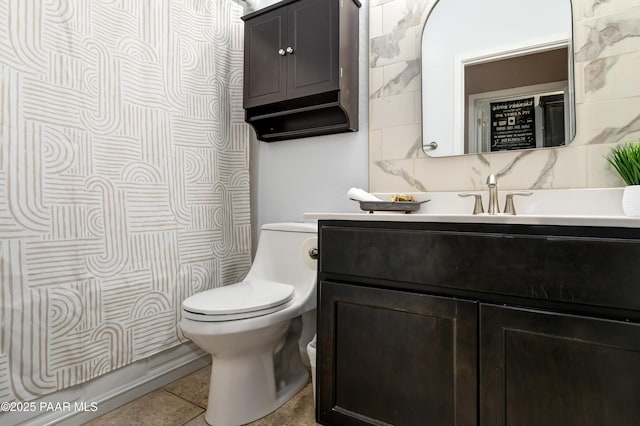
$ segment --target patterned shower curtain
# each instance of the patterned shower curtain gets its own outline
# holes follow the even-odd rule
[[[250,264],[249,160],[249,130],[242,120],[242,7],[228,0],[0,0],[0,401],[30,400],[86,381],[184,342],[179,327],[181,301],[195,292],[237,281],[246,273]]]

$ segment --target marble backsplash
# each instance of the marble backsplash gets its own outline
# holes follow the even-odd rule
[[[499,176],[500,189],[534,189],[618,187],[624,185],[605,160],[604,155],[617,143],[640,139],[640,3],[636,0],[576,0],[572,1],[575,63],[576,117],[576,137],[569,146],[555,149],[431,158],[421,152],[420,42],[425,19],[437,0],[371,0],[370,5],[370,117],[370,173],[370,192],[407,192],[471,190],[484,188],[487,174],[493,173]]]

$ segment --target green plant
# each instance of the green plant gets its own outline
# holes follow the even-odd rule
[[[606,157],[607,160],[618,173],[627,185],[640,185],[640,141],[635,142],[631,142],[615,146]]]

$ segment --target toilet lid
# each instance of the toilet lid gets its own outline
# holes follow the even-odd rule
[[[229,320],[251,317],[273,312],[285,307],[294,298],[294,286],[271,281],[251,279],[238,283],[209,290],[193,295],[183,301],[183,309],[190,313],[208,316],[228,316]]]

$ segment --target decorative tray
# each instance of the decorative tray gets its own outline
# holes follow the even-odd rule
[[[397,201],[393,202],[389,201],[359,201],[360,209],[364,211],[368,211],[371,215],[376,211],[398,211],[408,213],[419,210],[421,204],[422,204],[431,200],[425,200],[420,202],[414,201]]]

